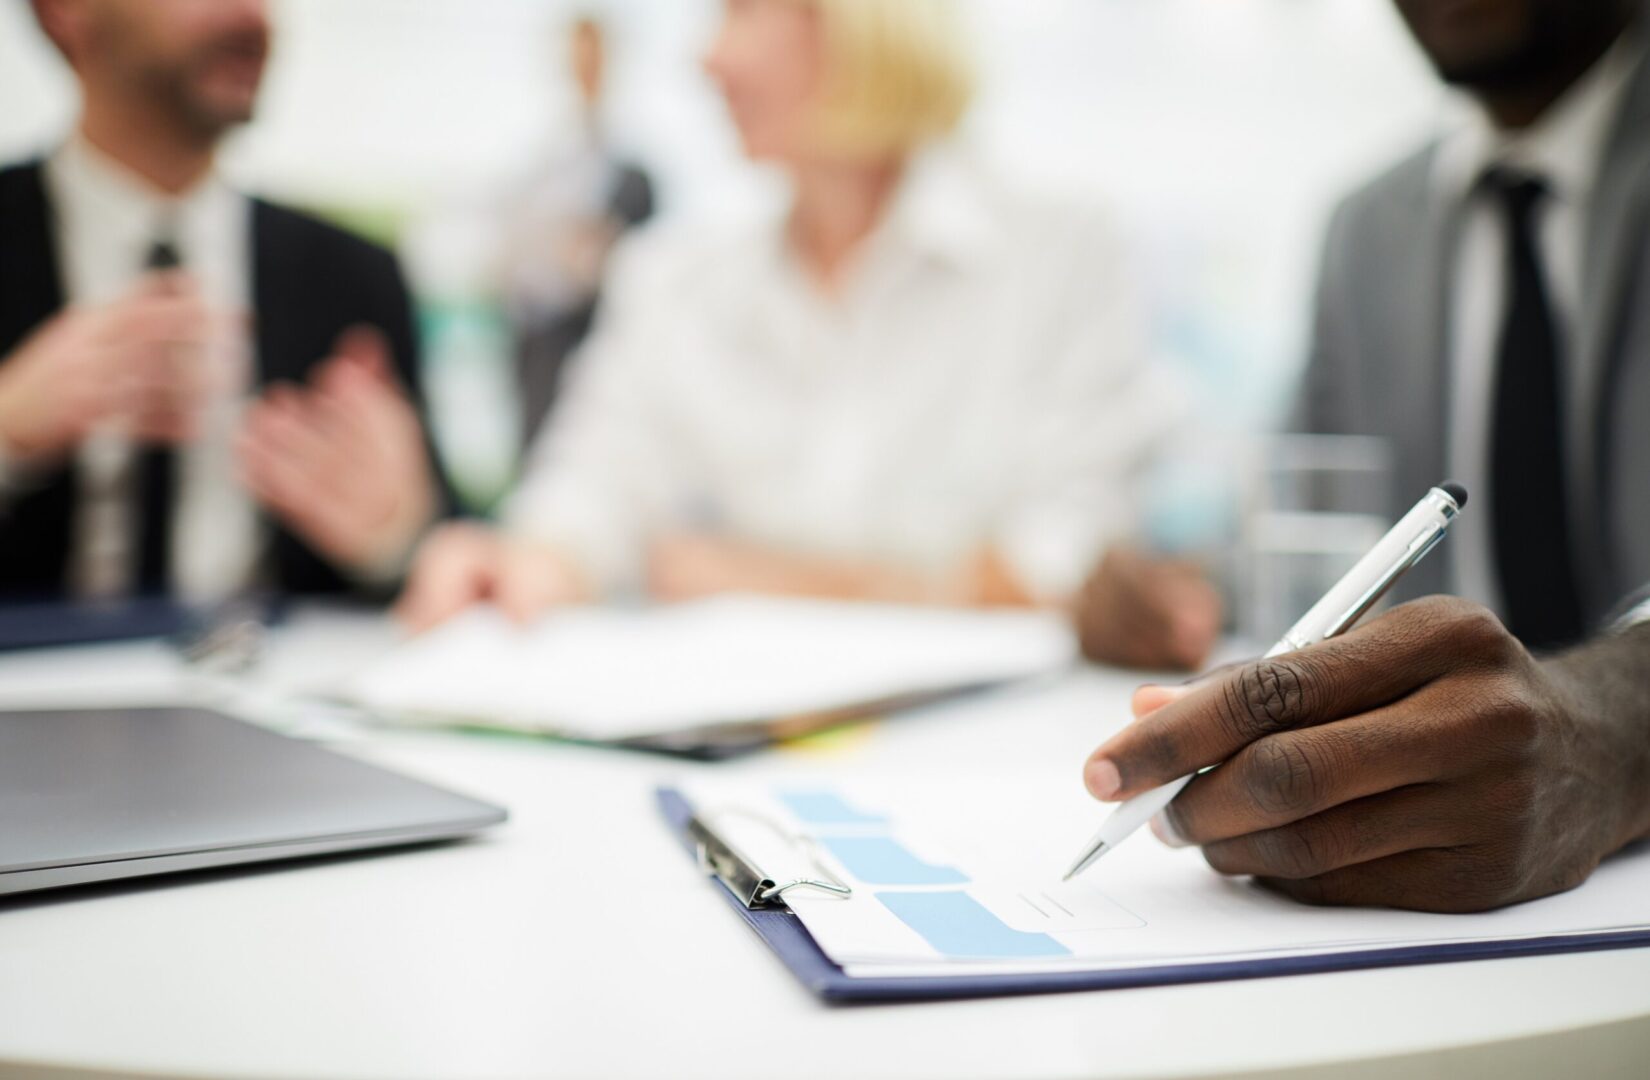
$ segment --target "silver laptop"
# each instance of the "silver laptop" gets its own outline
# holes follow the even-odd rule
[[[0,712],[0,895],[117,879],[462,837],[506,819],[502,809],[210,711],[190,708]]]

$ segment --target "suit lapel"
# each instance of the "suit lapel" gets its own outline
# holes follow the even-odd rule
[[[9,354],[17,344],[62,308],[65,292],[54,235],[55,221],[41,164],[33,163],[0,171],[0,359]],[[76,485],[73,461],[64,464],[50,480],[23,497],[26,503],[14,516],[0,515],[0,593],[58,596],[65,588],[69,552],[72,545]]]
[[[252,296],[255,324],[254,328],[255,360],[258,386],[262,387],[276,381],[301,381],[303,373],[296,365],[299,353],[290,346],[293,328],[302,324],[304,314],[292,270],[295,259],[288,232],[280,228],[273,207],[261,200],[253,198],[251,212]]]
[[[1432,182],[1435,154],[1420,159],[1396,208],[1400,216],[1391,223],[1395,235],[1408,237],[1401,245],[1404,273],[1397,287],[1411,292],[1398,310],[1419,313],[1420,317],[1391,328],[1397,342],[1391,361],[1396,374],[1397,429],[1403,433],[1403,445],[1397,448],[1399,460],[1410,462],[1400,499],[1406,506],[1416,493],[1438,483],[1448,470],[1451,390],[1449,332],[1452,268],[1460,225],[1460,208],[1456,201],[1440,197]]]
[[[1567,404],[1566,428],[1573,433],[1569,485],[1574,494],[1572,520],[1582,558],[1579,571],[1593,607],[1609,603],[1607,540],[1601,528],[1605,497],[1598,479],[1608,472],[1600,455],[1607,442],[1602,429],[1606,414],[1603,399],[1620,340],[1646,223],[1650,218],[1650,62],[1642,62],[1629,88],[1601,169],[1587,224],[1581,317],[1575,355],[1577,391]]]
[[[1394,471],[1392,476],[1394,513],[1403,511],[1421,493],[1439,482],[1447,474],[1449,417],[1448,313],[1450,272],[1459,216],[1458,209],[1435,193],[1433,181],[1436,151],[1419,154],[1389,181],[1381,205],[1358,240],[1366,249],[1354,255],[1368,271],[1360,277],[1370,292],[1354,301],[1373,313],[1363,362],[1382,372],[1382,378],[1371,385],[1370,414],[1390,438]],[[1447,590],[1447,559],[1436,558],[1423,561],[1406,579],[1402,594],[1415,597]]]
[[[8,353],[17,342],[63,307],[64,291],[53,232],[53,216],[45,188],[44,168],[37,162],[0,173],[0,222],[4,222],[4,234],[0,238],[0,356]]]

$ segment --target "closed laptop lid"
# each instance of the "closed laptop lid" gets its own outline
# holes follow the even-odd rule
[[[217,854],[194,865],[213,865],[462,835],[505,819],[501,809],[300,740],[283,736],[212,711],[190,708],[0,713],[0,892],[150,872],[140,860],[151,860],[155,871],[191,868],[175,856]],[[81,868],[71,881],[45,873],[35,885],[30,874],[65,867]]]

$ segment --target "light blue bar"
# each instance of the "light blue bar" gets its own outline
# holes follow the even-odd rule
[[[878,892],[876,897],[908,926],[947,958],[1031,958],[1072,955],[1070,950],[1048,934],[1020,931],[1010,927],[968,894],[960,891],[939,892]]]
[[[853,877],[871,885],[947,885],[968,883],[968,877],[956,869],[927,863],[893,839],[879,836],[863,837],[830,836],[817,838],[844,866]]]
[[[866,814],[854,808],[834,792],[825,790],[779,792],[777,798],[802,822],[812,825],[856,825],[885,824],[887,819],[883,816]]]

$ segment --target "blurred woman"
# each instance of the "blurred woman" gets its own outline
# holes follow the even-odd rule
[[[950,142],[972,96],[971,67],[951,0],[729,0],[706,62],[751,160],[779,166],[790,185],[787,207],[738,227],[654,228],[618,254],[607,305],[560,408],[497,532],[459,525],[432,536],[419,556],[400,612],[415,626],[428,626],[481,599],[524,619],[554,604],[642,590],[667,601],[731,590],[953,605],[1059,603],[1070,597],[1107,543],[1132,529],[1135,479],[1166,426],[1164,389],[1148,365],[1137,306],[1114,240],[1091,216],[1022,199],[971,162]]]

